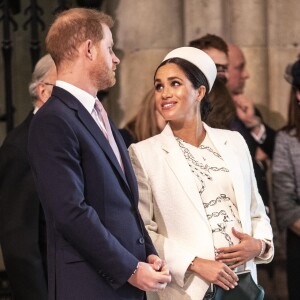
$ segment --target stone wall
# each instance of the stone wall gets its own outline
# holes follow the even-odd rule
[[[168,51],[173,48],[185,45],[191,40],[208,33],[220,35],[228,42],[237,43],[244,50],[250,75],[246,88],[246,92],[260,108],[267,121],[275,128],[282,125],[286,116],[288,97],[290,86],[283,78],[284,69],[287,64],[296,60],[297,55],[300,51],[300,21],[297,22],[300,4],[298,0],[166,0],[121,0],[104,0],[101,9],[112,15],[116,21],[113,31],[114,36],[116,53],[121,60],[117,73],[118,81],[115,87],[111,89],[104,103],[115,122],[120,126],[134,115],[145,93],[152,87],[154,70]],[[12,32],[13,42],[13,99],[16,110],[14,118],[16,125],[22,121],[31,107],[27,89],[31,71],[29,47],[30,43],[29,31],[22,30],[22,26],[28,17],[23,14],[25,8],[29,5],[29,0],[21,1],[22,13],[14,16],[20,30]],[[39,4],[44,10],[43,19],[48,27],[53,19],[53,11],[57,4],[53,1],[39,0]],[[1,71],[0,78],[0,113],[4,111],[3,59],[1,55],[0,62]],[[0,122],[0,143],[5,135],[5,124]],[[44,47],[43,43],[45,32],[40,32],[42,53],[44,55]],[[75,6],[75,1],[68,1],[70,6]],[[2,32],[2,23],[0,28]]]
[[[121,125],[134,114],[143,96],[152,85],[153,72],[167,51],[175,47],[187,45],[189,41],[208,33],[220,35],[228,42],[237,43],[244,50],[250,75],[246,88],[246,92],[253,100],[261,110],[266,120],[275,128],[279,128],[284,122],[286,117],[288,97],[290,86],[282,77],[287,64],[295,61],[298,53],[300,53],[299,37],[300,22],[297,22],[297,12],[300,7],[300,3],[296,0],[289,1],[277,0],[248,0],[244,1],[236,0],[189,0],[141,1],[123,0],[121,1],[110,1],[106,8],[108,13],[112,14],[117,20],[117,25],[114,30],[117,49],[122,60],[119,70],[119,82],[112,90],[107,100],[110,109],[116,122]]]

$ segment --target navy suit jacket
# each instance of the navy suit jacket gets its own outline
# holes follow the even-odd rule
[[[125,172],[123,172],[106,138],[90,114],[76,98],[65,90],[55,86],[52,95],[45,105],[39,110],[32,122],[29,135],[29,153],[37,188],[46,216],[48,244],[48,279],[49,299],[90,299],[143,299],[145,293],[126,282],[137,266],[138,261],[145,261],[147,256],[156,253],[150,238],[146,231],[137,207],[138,201],[138,192],[136,180],[128,155],[127,149],[118,131],[111,122],[111,127],[123,161]]]

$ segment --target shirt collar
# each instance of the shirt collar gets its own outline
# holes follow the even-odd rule
[[[39,108],[36,106],[34,106],[33,114],[35,115],[37,112]]]
[[[76,98],[77,98],[90,114],[91,114],[94,108],[95,103],[96,99],[92,95],[81,89],[71,84],[64,81],[58,80],[56,82],[56,86],[62,88],[70,93]]]

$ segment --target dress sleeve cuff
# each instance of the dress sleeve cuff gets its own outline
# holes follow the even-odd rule
[[[265,250],[263,254],[261,254],[255,258],[256,263],[268,263],[272,260],[274,253],[274,247],[272,242],[268,240],[264,239],[261,240],[264,241],[266,246]]]

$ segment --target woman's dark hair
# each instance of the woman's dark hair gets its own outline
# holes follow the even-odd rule
[[[300,107],[298,102],[296,98],[296,93],[298,89],[297,87],[293,86],[292,86],[290,94],[290,98],[288,112],[288,120],[286,125],[282,129],[292,136],[296,136],[299,141],[300,141]]]
[[[206,90],[206,92],[200,104],[200,108],[201,118],[204,122],[205,121],[212,108],[208,98],[207,99],[207,94],[209,90],[209,85],[207,80],[205,76],[199,68],[193,64],[186,60],[181,58],[170,58],[170,59],[163,61],[157,68],[154,74],[154,79],[159,68],[169,63],[173,63],[179,66],[179,67],[185,74],[192,84],[195,89],[198,89],[201,85],[205,86]]]
[[[220,78],[216,78],[213,86],[211,91],[208,96],[210,104],[212,105],[212,110],[208,116],[205,121],[208,125],[214,128],[228,129],[231,130],[233,122],[236,117],[236,108],[229,92],[224,83]]]

